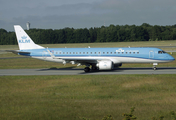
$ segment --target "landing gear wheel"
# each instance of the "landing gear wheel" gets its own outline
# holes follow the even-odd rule
[[[92,66],[92,70],[97,70],[99,69],[95,66]]]
[[[84,70],[86,72],[90,72],[90,68],[89,67],[85,67]]]
[[[153,66],[153,70],[156,70],[158,68],[154,67]]]
[[[158,66],[158,63],[153,63],[153,70],[154,70],[158,69],[156,67],[157,64]]]

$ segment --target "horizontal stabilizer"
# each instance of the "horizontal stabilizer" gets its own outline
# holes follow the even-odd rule
[[[5,50],[2,52],[11,52],[15,54],[21,53],[22,54],[30,54],[30,52],[25,52],[17,50]]]

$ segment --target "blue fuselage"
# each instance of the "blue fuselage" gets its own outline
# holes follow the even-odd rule
[[[86,60],[84,59],[91,60],[110,60],[114,62],[114,64],[123,63],[151,63],[170,62],[174,60],[175,60],[172,56],[166,53],[162,50],[157,48],[138,48],[134,47],[136,48],[55,48],[39,49],[27,50],[23,50],[23,52],[30,52],[30,54],[24,54],[20,53],[20,55],[24,55],[33,57],[34,58],[42,59],[55,62],[63,62],[63,60]],[[53,59],[48,51],[48,50],[54,55],[56,59]]]

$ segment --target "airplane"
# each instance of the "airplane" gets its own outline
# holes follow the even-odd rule
[[[85,48],[45,48],[41,46],[34,43],[33,41],[27,34],[20,25],[14,25],[14,27],[16,35],[19,48],[19,50],[15,50],[8,51],[18,54],[18,55],[29,56],[32,58],[36,58],[36,59],[59,63],[66,64],[66,63],[77,64],[77,66],[83,65],[87,66],[84,69],[85,72],[89,72],[95,70],[113,70],[115,66],[116,67],[120,67],[122,64],[127,63],[153,63],[153,69],[156,70],[156,65],[158,65],[158,63],[162,63],[174,61],[175,59],[170,55],[164,51],[158,48],[146,47],[132,47],[112,48],[89,48],[91,47]]]

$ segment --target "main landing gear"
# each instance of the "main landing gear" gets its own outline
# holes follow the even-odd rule
[[[90,70],[94,70],[98,70],[98,66],[97,68],[96,65],[92,64],[94,65],[91,65],[91,69],[90,69],[90,65],[87,65],[84,69],[85,72],[90,72]]]
[[[85,67],[84,70],[86,72],[90,72],[90,68],[89,67]]]

